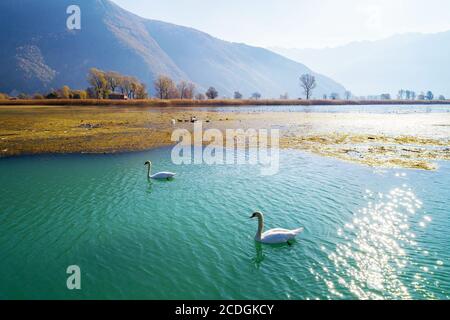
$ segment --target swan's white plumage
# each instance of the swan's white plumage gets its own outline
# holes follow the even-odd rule
[[[167,172],[160,172],[150,176],[151,179],[168,179],[172,178],[176,175],[175,173]]]
[[[171,172],[161,172],[151,175],[151,169],[152,165],[151,161],[148,161],[144,164],[148,166],[148,178],[150,179],[161,180],[165,180],[174,178],[176,174]]]
[[[260,242],[268,244],[274,244],[287,243],[287,242],[295,239],[297,235],[299,235],[305,229],[301,228],[300,228],[295,230],[277,229],[273,229],[265,232],[261,235],[261,239]]]
[[[264,244],[280,244],[287,243],[290,241],[295,239],[298,235],[304,231],[304,228],[300,228],[292,230],[283,229],[279,228],[268,230],[270,231],[263,232],[264,226],[264,215],[260,212],[255,212],[251,218],[258,218],[258,230],[256,235],[255,240]]]

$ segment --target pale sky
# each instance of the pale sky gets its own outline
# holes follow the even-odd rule
[[[382,39],[398,33],[416,32],[431,33],[450,30],[450,0],[278,0],[228,0],[224,1],[210,0],[112,0],[122,7],[143,17],[155,19],[195,28],[225,40],[265,47],[277,46],[282,47],[313,48],[342,45],[353,41]]]

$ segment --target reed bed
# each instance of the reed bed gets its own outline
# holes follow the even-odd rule
[[[450,104],[450,100],[438,100],[428,101],[418,100],[414,101],[408,100],[290,100],[268,99],[255,100],[245,99],[240,100],[230,99],[206,100],[190,100],[184,99],[162,100],[158,99],[136,100],[111,100],[105,99],[101,100],[93,99],[38,99],[22,100],[0,100],[0,105],[16,106],[156,106],[160,107],[169,106],[241,106],[290,105],[308,106],[331,105],[425,105]]]

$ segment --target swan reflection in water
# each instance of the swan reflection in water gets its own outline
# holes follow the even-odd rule
[[[259,269],[266,258],[268,252],[270,254],[271,251],[279,250],[284,249],[293,249],[292,244],[290,245],[286,243],[284,244],[279,244],[267,246],[257,241],[254,242],[255,254],[252,259],[252,263],[254,264],[257,269]],[[296,243],[296,241],[293,242]]]
[[[256,268],[259,268],[264,260],[265,258],[264,252],[263,249],[263,245],[260,243],[255,241],[255,251],[256,255],[253,257],[252,261]]]

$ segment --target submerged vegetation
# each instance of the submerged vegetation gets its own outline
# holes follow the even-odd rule
[[[449,122],[449,114],[412,114],[408,115],[388,114],[358,114],[358,119],[352,113],[325,114],[321,113],[261,112],[263,113],[210,111],[200,109],[176,108],[152,112],[147,108],[129,106],[127,109],[111,107],[83,106],[78,105],[70,107],[52,106],[4,106],[0,108],[0,157],[28,154],[51,153],[108,153],[143,150],[172,144],[171,135],[174,127],[192,130],[191,120],[193,116],[204,123],[205,128],[214,128],[222,131],[234,128],[267,128],[267,122],[273,127],[281,128],[280,147],[304,150],[320,155],[371,166],[412,168],[429,170],[436,169],[435,160],[450,160],[450,141],[446,127]]]
[[[433,170],[438,167],[431,161],[438,160],[450,160],[450,156],[449,141],[411,136],[395,136],[360,134],[334,133],[323,135],[311,135],[282,138],[281,146],[292,148],[306,150],[322,156],[332,157],[351,162],[358,163],[375,167],[399,167],[415,169]]]

